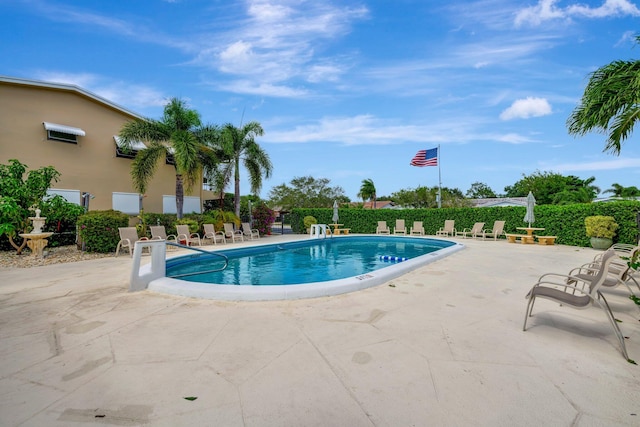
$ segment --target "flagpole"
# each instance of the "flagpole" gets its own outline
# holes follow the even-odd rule
[[[438,157],[437,157],[439,172],[439,179],[438,198],[438,208],[441,208],[441,199],[442,201],[441,192],[441,160],[440,145],[438,145]]]

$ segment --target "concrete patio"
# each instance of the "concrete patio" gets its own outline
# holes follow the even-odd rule
[[[88,425],[148,426],[640,426],[640,367],[624,361],[613,331],[602,311],[596,308],[578,311],[539,299],[526,332],[521,331],[526,305],[525,295],[542,272],[565,272],[592,259],[598,252],[589,248],[511,244],[504,242],[457,239],[468,248],[383,285],[350,294],[315,299],[272,302],[218,302],[144,292],[128,293],[131,258],[122,257],[22,269],[0,269],[0,426],[81,426]],[[606,293],[624,335],[630,357],[640,362],[640,313],[621,287]],[[301,237],[289,235],[260,239],[271,242]]]

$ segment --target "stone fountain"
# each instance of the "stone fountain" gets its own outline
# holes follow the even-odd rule
[[[27,246],[32,250],[32,256],[39,257],[39,258],[43,257],[43,252],[48,243],[47,238],[51,236],[54,232],[42,232],[42,229],[45,223],[46,217],[40,217],[41,209],[35,209],[36,215],[35,217],[29,217],[33,224],[33,230],[29,233],[18,234],[22,237],[27,240]]]

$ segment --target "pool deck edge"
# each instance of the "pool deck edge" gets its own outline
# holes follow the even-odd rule
[[[266,301],[316,298],[343,294],[381,285],[418,268],[439,260],[465,248],[465,244],[445,239],[433,239],[437,240],[446,240],[454,244],[434,252],[371,272],[348,278],[323,282],[315,282],[297,285],[247,286],[199,283],[164,277],[151,281],[148,286],[148,290],[155,292],[196,298],[229,301]],[[142,267],[143,271],[148,265]]]

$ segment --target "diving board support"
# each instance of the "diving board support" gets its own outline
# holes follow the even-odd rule
[[[310,229],[310,237],[318,239],[322,237],[322,238],[326,238],[328,234],[327,232],[328,226],[325,224],[311,224]]]
[[[129,291],[132,292],[146,290],[150,282],[159,278],[166,276],[166,245],[164,240],[147,240],[145,241],[137,241],[134,246],[132,271],[131,272]],[[141,264],[142,252],[144,248],[148,248],[151,257],[150,268],[147,273],[141,273]]]

